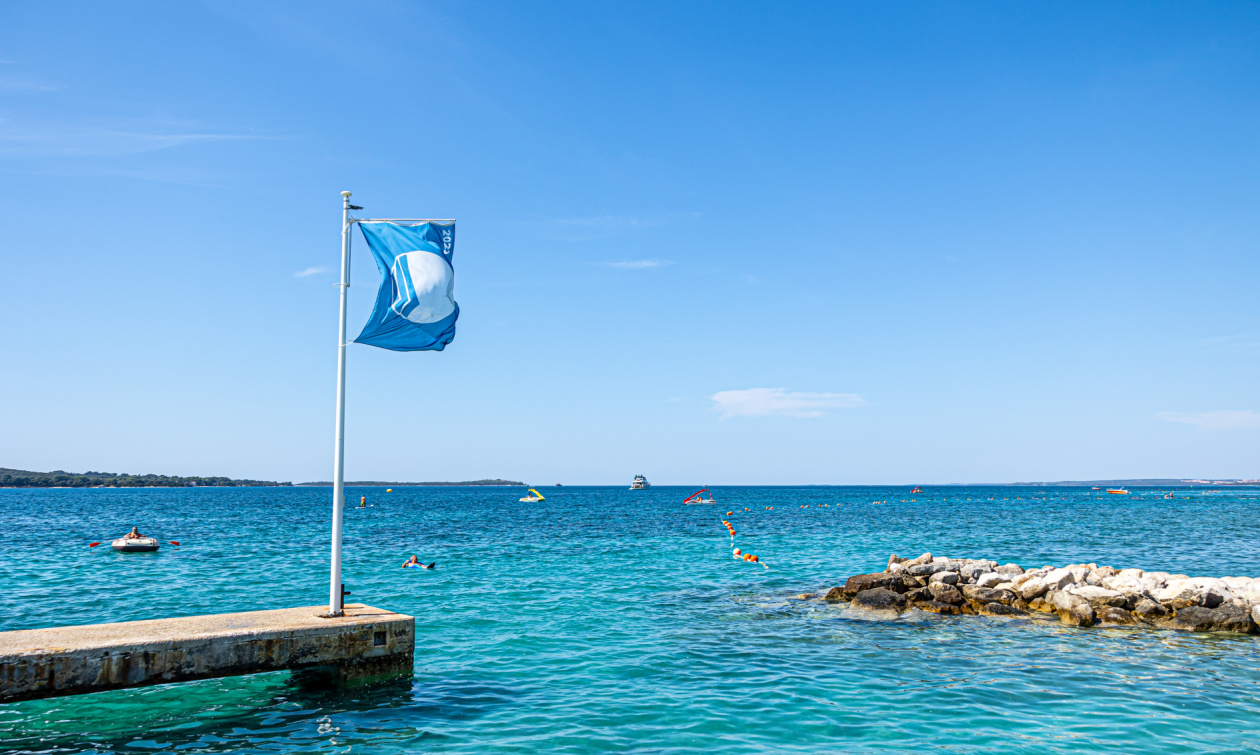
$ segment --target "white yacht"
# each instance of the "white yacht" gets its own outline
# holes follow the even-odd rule
[[[632,490],[644,490],[650,488],[650,484],[643,475],[635,475],[629,489]]]

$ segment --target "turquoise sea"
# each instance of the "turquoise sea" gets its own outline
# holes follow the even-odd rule
[[[517,488],[348,488],[348,501],[366,493],[373,508],[346,511],[345,580],[351,599],[417,616],[416,673],[408,680],[345,692],[301,690],[283,672],[0,706],[0,751],[36,753],[303,753],[691,752],[1228,753],[1260,751],[1260,636],[1204,636],[1120,628],[1073,629],[1042,621],[920,615],[880,622],[845,616],[841,607],[790,597],[830,587],[851,574],[882,570],[889,554],[989,558],[1031,566],[1084,562],[1202,575],[1260,575],[1260,490],[1181,490],[1177,499],[1108,496],[1082,488],[929,488],[912,498],[905,488],[714,488],[721,507],[679,505],[692,488],[540,488],[548,500],[526,505]],[[329,488],[0,491],[0,526],[8,535],[0,570],[0,630],[321,604],[327,602]],[[154,554],[119,554],[86,543],[117,537],[132,525],[184,545]],[[738,546],[761,556],[771,568],[734,562],[721,517],[735,523]],[[397,568],[411,553],[440,565],[434,572]]]

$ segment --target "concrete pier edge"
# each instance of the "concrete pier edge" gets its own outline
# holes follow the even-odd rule
[[[326,618],[327,606],[307,607],[102,624],[0,632],[0,703],[194,680],[284,670],[303,671],[306,683],[317,678],[333,684],[351,686],[412,673],[415,646],[414,617],[360,604],[348,604],[342,617]]]

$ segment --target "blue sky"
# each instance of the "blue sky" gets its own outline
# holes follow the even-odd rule
[[[1260,477],[1260,8],[1253,4],[487,3],[8,3],[0,13],[0,194],[4,214],[0,467],[232,475],[298,481],[331,477],[340,191],[347,188],[369,216],[457,217],[458,337],[444,353],[349,348],[347,474],[352,479],[516,478],[537,484],[625,483],[637,472],[660,484],[908,483],[1197,476]],[[361,328],[374,296],[377,271],[358,239],[349,330]]]

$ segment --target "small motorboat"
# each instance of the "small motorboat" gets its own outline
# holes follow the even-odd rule
[[[699,504],[715,504],[716,502],[711,492],[708,488],[704,488],[685,499],[683,503],[688,505]],[[709,497],[706,499],[701,496],[705,493],[709,493]]]
[[[1128,490],[1122,487],[1120,488],[1107,488],[1106,491],[1108,494],[1123,495],[1128,495],[1130,494]]]
[[[520,502],[538,502],[546,499],[534,489],[530,487],[528,496],[519,499]]]
[[[150,537],[130,538],[123,537],[112,541],[111,546],[115,551],[122,552],[154,552],[158,550],[160,546],[159,541],[155,538]]]

